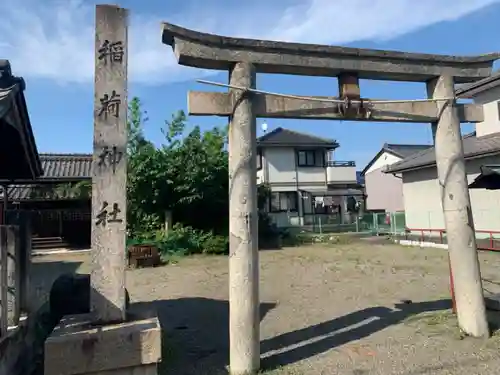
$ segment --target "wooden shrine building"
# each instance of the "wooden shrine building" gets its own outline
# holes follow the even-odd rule
[[[21,215],[29,219],[32,233],[35,238],[33,245],[36,247],[41,238],[45,238],[48,246],[59,246],[63,245],[86,246],[90,243],[90,185],[85,183],[86,180],[90,181],[91,155],[76,155],[38,154],[27,108],[24,92],[26,86],[23,79],[12,75],[10,63],[6,60],[0,60],[0,209],[0,224],[18,224]]]
[[[90,246],[90,218],[91,196],[91,176],[92,154],[40,154],[43,176],[31,181],[28,180],[9,185],[7,190],[8,204],[6,214],[7,219],[23,213],[30,215],[33,237],[33,247],[37,249],[62,247],[77,248],[85,248]]]

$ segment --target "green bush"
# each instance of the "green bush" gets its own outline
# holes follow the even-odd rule
[[[284,230],[281,235],[282,237],[282,241],[284,246],[300,246],[305,244],[309,244],[313,243],[313,237],[314,236],[309,233],[293,233],[287,230]]]
[[[215,254],[213,255],[229,254],[229,238],[224,236],[218,235],[211,235],[213,236],[208,236],[205,240],[203,244],[203,252],[206,254]]]
[[[217,235],[212,232],[201,231],[188,226],[184,226],[177,222],[168,233],[164,231],[149,232],[141,234],[128,241],[127,245],[147,244],[156,246],[164,259],[174,256],[181,256],[195,254],[228,254],[229,250],[229,242],[226,236]]]
[[[265,212],[259,212],[258,215],[259,216],[258,223],[258,228],[259,238],[265,239],[279,235],[279,231],[275,224],[272,221],[269,215]]]

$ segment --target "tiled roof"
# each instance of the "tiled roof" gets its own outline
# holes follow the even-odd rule
[[[46,184],[44,185],[12,185],[8,187],[8,195],[9,201],[39,200],[64,200],[79,199],[77,192],[82,189],[76,189],[74,190],[66,188],[66,186],[62,189],[54,188],[55,184]],[[0,188],[0,197],[3,197],[2,188]],[[62,182],[64,186],[66,183]]]
[[[458,85],[455,88],[455,93],[458,98],[471,98],[480,93],[494,88],[500,86],[500,70],[490,75],[489,77],[470,83]]]
[[[40,154],[40,157],[44,173],[40,179],[86,179],[91,178],[92,154]]]
[[[32,186],[28,185],[13,185],[8,187],[7,192],[8,190],[8,197],[10,201],[13,201],[26,200],[30,199],[32,188]],[[0,196],[3,197],[3,192],[0,192]]]
[[[476,137],[475,135],[467,135],[463,137],[463,141],[464,155],[466,159],[469,158],[500,154],[500,133],[495,133],[480,137]],[[407,171],[415,169],[431,167],[436,164],[434,146],[428,149],[417,153],[408,157],[403,160],[391,165],[386,168],[386,172],[389,173]]]
[[[385,143],[381,149],[371,160],[360,173],[364,175],[380,156],[386,152],[394,155],[398,157],[403,159],[409,156],[422,151],[430,148],[433,145],[422,145],[400,144],[391,144]]]
[[[433,146],[431,145],[421,145],[399,144],[385,144],[384,147],[385,150],[390,152],[400,157],[405,158],[409,156],[418,152],[420,152],[429,148]]]
[[[92,154],[40,154],[41,163],[43,168],[44,175],[37,180],[43,182],[63,183],[66,182],[77,182],[91,179]],[[8,189],[8,194],[9,200],[17,201],[31,199],[33,189],[36,184],[28,184],[26,185],[10,185]],[[0,196],[4,196],[3,195],[0,188]]]
[[[279,127],[256,140],[259,146],[309,146],[330,147],[335,148],[339,146],[337,142],[333,139],[328,139],[322,138],[305,133],[301,133]]]

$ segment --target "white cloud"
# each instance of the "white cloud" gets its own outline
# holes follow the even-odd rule
[[[167,21],[202,31],[234,36],[325,44],[343,44],[360,40],[379,40],[390,39],[437,22],[456,19],[500,0],[283,0],[275,3],[268,1],[254,1],[242,11],[236,7],[237,1],[221,8],[221,2],[213,0],[197,0],[203,3],[204,10],[193,7],[176,14],[169,13],[165,16],[141,13],[141,2],[137,1],[138,7],[131,7],[130,54],[130,81],[151,85],[187,80],[207,74],[195,69],[178,66],[169,47],[161,44],[160,21]],[[93,82],[94,3],[74,0],[2,0],[0,7],[2,18],[0,25],[0,57],[11,60],[15,73],[29,78],[44,78],[63,83],[89,83]]]

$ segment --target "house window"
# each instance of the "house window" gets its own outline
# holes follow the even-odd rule
[[[257,163],[257,170],[263,169],[262,168],[262,152],[260,149],[257,153],[256,161]]]
[[[326,163],[325,152],[321,151],[318,151],[319,155],[318,165],[316,166],[325,167],[326,167]]]
[[[270,207],[270,212],[297,212],[298,203],[298,199],[297,192],[271,192]]]
[[[301,167],[308,167],[315,166],[316,164],[316,154],[314,150],[307,150],[305,151],[298,151],[298,166]]]

